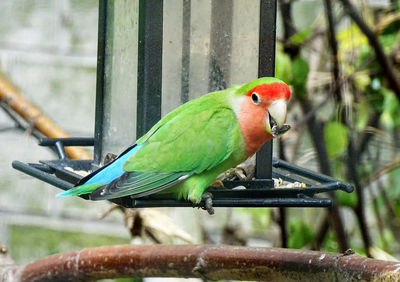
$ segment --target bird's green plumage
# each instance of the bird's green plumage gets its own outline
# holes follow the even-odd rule
[[[238,140],[231,136],[239,133],[239,128],[236,116],[229,104],[228,96],[221,92],[217,92],[202,97],[186,104],[163,119],[159,123],[154,126],[154,133],[149,136],[145,136],[137,141],[139,145],[142,141],[145,145],[139,150],[124,164],[123,169],[127,171],[162,171],[167,172],[185,171],[197,174],[210,169],[228,158],[232,152],[236,150],[238,145]]]
[[[175,193],[178,198],[189,198],[193,201],[199,202],[203,192],[214,179],[222,172],[245,159],[244,145],[239,126],[236,116],[230,104],[234,94],[234,89],[228,89],[223,91],[214,92],[189,102],[173,111],[156,124],[149,132],[137,141],[138,144],[144,144],[142,148],[133,154],[123,166],[124,171],[138,171],[158,173],[171,173],[182,172],[191,177],[165,191]]]
[[[200,202],[203,192],[219,174],[245,160],[246,156],[244,141],[234,108],[240,96],[245,94],[256,85],[264,83],[281,82],[278,78],[260,78],[245,84],[237,85],[225,90],[214,92],[188,102],[168,114],[155,125],[143,136],[136,141],[138,145],[135,152],[129,157],[122,167],[125,173],[110,183],[80,185],[63,195],[77,195],[89,193],[92,199],[106,199],[126,196],[139,197],[161,191],[175,194],[177,198],[184,198],[196,203]],[[93,187],[97,187],[102,186],[94,191]],[[107,168],[102,172],[106,173]]]

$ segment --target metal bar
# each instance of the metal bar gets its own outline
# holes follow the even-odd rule
[[[139,32],[138,55],[137,112],[137,137],[144,135],[161,117],[161,98],[162,76],[162,56],[163,24],[163,0],[139,0]]]
[[[270,76],[274,76],[275,62],[275,51],[276,29],[276,8],[277,10],[276,0],[260,0],[260,14],[259,47],[259,58],[258,75],[259,77]],[[255,176],[259,179],[272,179],[272,141],[269,141],[260,149],[256,156],[256,163]],[[273,183],[271,185],[272,188]]]
[[[190,36],[191,26],[191,0],[183,0],[183,5],[182,14],[183,12],[182,21],[182,61],[181,84],[181,103],[183,104],[189,100],[189,84],[190,62],[190,44],[191,40]]]
[[[28,163],[28,165],[46,173],[53,174],[54,174],[55,170],[46,164],[34,163]]]
[[[306,198],[255,198],[251,199],[241,198],[226,198],[218,199],[220,198],[213,199],[213,207],[328,207],[332,205],[332,200],[327,198]],[[151,199],[140,198],[132,200],[132,206],[130,206],[134,208],[153,207],[203,207],[204,204],[202,203],[195,205],[188,201],[167,200],[163,199],[157,200]]]
[[[94,146],[95,141],[93,137],[72,137],[68,138],[40,138],[39,141],[39,145],[42,146],[55,146],[55,145],[58,141],[62,142],[64,146]]]
[[[42,171],[34,167],[19,161],[14,161],[13,160],[12,165],[13,168],[18,170],[45,182],[62,189],[67,190],[73,187],[74,186],[70,183],[63,180],[59,179],[52,175]]]
[[[99,0],[99,7],[98,30],[98,39],[97,62],[97,70],[96,93],[95,119],[94,140],[94,164],[100,164],[101,160],[102,153],[104,110],[105,82],[105,59],[106,55],[107,23],[107,14],[108,0]]]
[[[205,280],[233,280],[276,281],[400,281],[399,263],[367,258],[349,252],[343,254],[317,251],[276,248],[251,247],[220,245],[116,245],[90,248],[52,255],[38,260],[24,266],[16,267],[14,271],[21,282],[30,281],[91,281],[108,278],[139,277],[196,277]]]
[[[337,182],[337,180],[329,176],[319,173],[297,166],[285,161],[275,158],[273,158],[273,166],[277,168],[280,168],[289,170],[292,172],[305,177],[321,182]],[[354,186],[353,184],[340,182],[341,184],[341,189],[349,193],[353,192],[354,190]]]
[[[210,92],[218,90],[226,89],[230,80],[231,55],[232,45],[232,31],[233,5],[232,0],[220,0],[218,1],[211,1],[211,29],[209,67],[209,85],[208,89]]]
[[[64,143],[63,145],[62,141],[57,141],[55,144],[56,150],[59,157],[59,158],[63,160],[67,158],[67,157],[64,147]]]

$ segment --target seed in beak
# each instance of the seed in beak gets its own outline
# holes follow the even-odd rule
[[[287,124],[281,125],[283,126],[279,128],[278,124],[277,123],[270,114],[268,111],[269,122],[271,130],[271,133],[273,137],[277,137],[283,134],[288,131],[291,127],[291,126]]]

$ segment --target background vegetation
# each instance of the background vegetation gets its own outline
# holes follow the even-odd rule
[[[396,260],[400,258],[400,141],[400,77],[400,1],[335,1],[325,0],[316,18],[304,20],[306,8],[314,7],[317,1],[298,0],[294,1],[279,0],[278,43],[276,53],[276,75],[291,85],[293,91],[288,120],[293,126],[292,130],[274,144],[275,154],[281,158],[355,184],[356,190],[353,194],[339,193],[329,195],[336,202],[331,209],[218,209],[216,216],[211,218],[203,212],[190,209],[160,210],[173,218],[175,223],[166,230],[162,224],[171,223],[157,212],[135,211],[112,211],[111,216],[101,221],[97,215],[107,210],[107,203],[89,203],[82,200],[70,199],[61,202],[53,196],[59,191],[10,171],[9,165],[12,159],[36,161],[53,158],[50,152],[37,151],[35,142],[13,131],[7,115],[0,116],[6,123],[0,137],[4,144],[17,140],[2,152],[5,165],[1,179],[0,240],[10,248],[11,254],[18,263],[24,263],[52,253],[85,247],[129,242],[130,234],[136,238],[134,243],[153,242],[172,242],[219,243],[297,248],[343,252],[350,248],[361,254],[375,258]],[[41,12],[31,19],[30,28],[15,27],[14,36],[5,37],[0,44],[0,58],[2,70],[18,84],[31,100],[39,104],[51,101],[43,109],[61,125],[77,136],[91,136],[94,116],[96,28],[97,2],[63,1],[69,5],[46,4],[44,15],[48,15],[53,8],[61,15],[49,32],[41,21]],[[0,4],[13,15],[14,22],[22,22],[24,14],[33,14],[38,5],[23,6],[26,11],[4,3]],[[49,42],[39,36],[27,45],[23,45],[25,31],[45,29]],[[13,48],[26,56],[25,62],[9,50]],[[3,34],[8,23],[2,19],[0,30]],[[41,50],[38,54],[27,54],[31,48]],[[138,226],[133,223],[135,219],[144,223]],[[48,46],[37,43],[52,42]]]

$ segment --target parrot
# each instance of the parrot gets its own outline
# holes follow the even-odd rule
[[[210,214],[214,213],[210,194],[205,191],[219,174],[241,163],[256,153],[266,141],[279,136],[289,130],[290,126],[286,124],[287,104],[291,94],[289,86],[278,78],[272,77],[262,77],[243,84],[234,85],[230,88],[209,93],[185,103],[175,109],[165,116],[131,146],[121,153],[117,158],[84,177],[72,188],[61,193],[57,196],[78,196],[87,194],[91,200],[104,200],[129,196],[133,199],[150,195],[156,193],[170,193],[178,200],[184,199],[198,205],[202,200],[207,203],[206,208]]]

